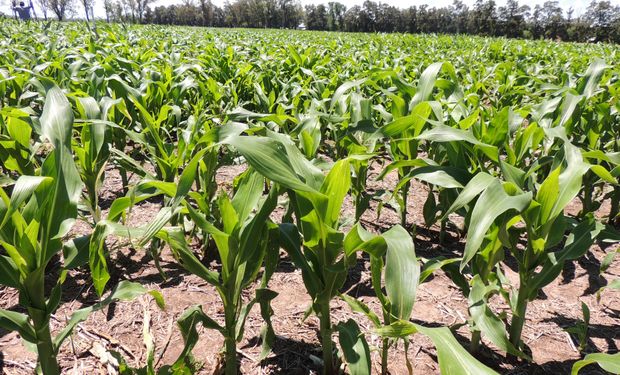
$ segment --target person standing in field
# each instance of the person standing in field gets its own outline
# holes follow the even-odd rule
[[[30,0],[30,3],[27,7],[23,1],[21,1],[18,6],[14,0],[12,8],[14,12],[18,15],[20,19],[26,21],[31,19],[31,10],[33,10],[33,7],[32,0]]]

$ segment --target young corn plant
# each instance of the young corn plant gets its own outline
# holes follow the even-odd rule
[[[416,88],[404,83],[397,77],[392,77],[400,90],[399,94],[389,94],[392,100],[391,121],[376,131],[377,135],[388,139],[388,151],[393,161],[378,178],[382,179],[389,171],[398,170],[399,182],[393,193],[398,204],[401,217],[401,225],[407,228],[407,207],[411,176],[415,168],[421,166],[417,163],[420,150],[420,135],[432,116],[441,123],[443,119],[441,104],[432,100],[439,73],[444,70],[451,78],[456,83],[454,67],[449,63],[435,63],[428,66],[422,73]],[[446,86],[444,95],[457,96],[462,96],[457,86],[452,83]]]
[[[33,175],[35,170],[39,167],[39,160],[37,160],[35,153],[35,147],[30,143],[33,130],[31,122],[30,114],[24,110],[7,107],[0,110],[0,164],[5,175],[12,173],[16,173],[20,175]]]
[[[284,135],[268,132],[268,137],[248,136],[230,136],[223,143],[233,146],[246,160],[250,166],[269,179],[287,190],[297,224],[287,223],[280,224],[280,235],[282,247],[288,252],[295,265],[301,269],[305,286],[312,299],[310,311],[316,313],[320,322],[320,332],[323,351],[323,373],[332,374],[336,372],[336,364],[332,336],[334,330],[330,314],[330,302],[338,293],[346,278],[348,269],[357,258],[348,256],[344,251],[344,241],[345,235],[340,228],[340,213],[343,201],[350,188],[351,182],[349,161],[345,159],[336,162],[326,176],[303,157],[291,139]]]
[[[82,180],[85,186],[85,201],[92,218],[93,225],[96,225],[101,219],[101,209],[99,203],[99,194],[105,175],[105,168],[110,155],[109,147],[110,137],[107,125],[101,122],[90,122],[87,120],[104,120],[110,108],[114,105],[112,100],[109,98],[102,99],[104,112],[103,115],[99,104],[91,97],[81,97],[76,99],[77,106],[81,119],[86,121],[81,123],[82,127],[78,137],[73,138],[73,147],[76,157],[76,163]]]
[[[202,210],[201,205],[192,199],[189,191],[205,152],[199,152],[185,169],[169,206],[165,207],[143,235],[145,239],[155,236],[169,244],[170,248],[182,267],[214,286],[221,298],[224,311],[224,326],[205,314],[199,305],[190,307],[178,321],[185,343],[184,351],[172,368],[179,370],[192,368],[191,353],[198,340],[197,324],[218,331],[224,339],[225,374],[237,374],[237,344],[243,337],[246,318],[253,306],[258,303],[266,323],[263,333],[264,348],[261,358],[265,357],[269,352],[275,336],[270,322],[271,310],[269,303],[276,295],[267,285],[277,263],[278,256],[277,239],[277,226],[270,221],[269,216],[277,204],[278,190],[273,188],[264,196],[264,177],[251,168],[238,179],[235,195],[231,198],[223,192],[216,199],[216,212]],[[178,210],[185,211],[197,227],[212,236],[223,266],[219,272],[205,267],[192,251],[185,237],[184,229],[180,227],[162,228]],[[264,264],[264,270],[260,285],[251,301],[244,303],[242,294],[256,279]],[[211,222],[211,215],[215,215],[217,222]]]
[[[66,236],[77,216],[77,206],[81,191],[82,184],[74,162],[71,147],[71,137],[73,125],[73,115],[70,104],[60,89],[51,83],[45,83],[48,87],[44,108],[40,119],[42,135],[52,143],[53,149],[44,160],[39,176],[22,176],[14,183],[10,196],[4,189],[0,189],[0,284],[17,289],[20,296],[20,304],[27,312],[23,313],[0,309],[0,327],[18,332],[26,342],[30,343],[38,355],[38,370],[46,375],[61,374],[57,356],[63,342],[78,323],[86,319],[89,314],[119,299],[128,300],[147,291],[138,284],[121,282],[107,298],[92,306],[76,311],[63,329],[54,338],[50,329],[49,320],[61,303],[62,286],[68,269],[83,264],[88,258],[88,251],[91,246],[97,247],[104,239],[100,236],[92,235],[89,246],[83,246],[80,255],[75,241],[69,241],[65,245],[67,263],[59,270],[59,275],[50,279],[49,271],[52,261],[63,249],[62,239]],[[49,293],[45,287],[54,284]]]
[[[321,117],[328,123],[327,127],[335,144],[335,150],[334,159],[349,158],[351,164],[352,174],[351,194],[354,202],[355,210],[355,223],[359,220],[368,207],[373,196],[367,193],[366,188],[369,162],[375,155],[376,144],[379,139],[375,134],[376,130],[373,119],[372,99],[367,98],[357,92],[345,93],[353,88],[362,86],[366,82],[373,82],[366,79],[346,82],[337,88],[330,102],[329,109],[330,115],[316,116],[311,115],[310,119],[318,122]],[[306,153],[306,157],[312,158],[316,155]],[[302,132],[304,142],[309,137]],[[324,151],[329,154],[331,150],[327,147]],[[306,150],[306,141],[301,149]],[[317,132],[320,136],[320,128]]]
[[[589,248],[603,227],[590,216],[575,224],[564,213],[564,208],[579,194],[583,174],[591,167],[583,159],[579,150],[564,139],[563,156],[555,158],[549,174],[532,192],[526,191],[536,180],[526,183],[526,173],[517,174],[524,179],[505,182],[484,173],[477,174],[463,190],[448,212],[467,204],[479,195],[471,212],[467,240],[461,265],[461,270],[469,265],[476,274],[471,283],[471,288],[468,292],[470,301],[470,312],[475,328],[508,353],[520,356],[524,348],[521,338],[522,329],[525,322],[528,302],[536,298],[540,290],[554,280],[560,273],[565,262],[581,257]],[[520,281],[517,289],[506,290],[504,286],[507,282],[498,265],[503,259],[503,248],[508,249],[517,261]],[[492,294],[500,294],[505,298],[513,313],[507,336],[500,318],[488,308],[486,301]],[[562,250],[553,250],[564,241]],[[521,243],[522,236],[526,236],[526,244]]]
[[[404,343],[406,364],[410,374],[413,372],[412,365],[407,355],[410,339],[417,332],[429,337],[436,347],[439,359],[439,365],[441,373],[484,374],[495,374],[495,372],[472,357],[456,340],[447,327],[430,328],[410,322],[411,317],[416,298],[418,286],[428,278],[434,270],[452,262],[452,260],[431,262],[422,271],[416,256],[413,242],[410,236],[402,226],[395,226],[381,235],[373,235],[365,230],[357,223],[348,234],[345,240],[345,253],[352,254],[359,250],[370,254],[372,286],[382,307],[382,319],[364,303],[350,296],[342,294],[341,297],[346,301],[353,311],[363,314],[373,323],[374,332],[382,337],[381,358],[381,374],[389,374],[388,357],[390,347],[396,342],[400,340]]]
[[[349,256],[354,256],[356,251],[361,250],[369,254],[371,262],[372,286],[382,306],[382,320],[371,310],[360,301],[342,293],[341,298],[345,300],[353,310],[365,314],[377,329],[402,320],[406,322],[410,319],[416,297],[420,273],[420,266],[416,257],[414,245],[411,237],[403,227],[397,226],[380,235],[373,235],[364,229],[357,223],[348,234],[345,240],[345,253]],[[381,356],[381,374],[388,374],[388,354],[393,339],[387,336],[382,339]],[[408,347],[408,335],[396,339],[403,339],[406,351]],[[409,361],[407,357],[407,364],[410,368]]]

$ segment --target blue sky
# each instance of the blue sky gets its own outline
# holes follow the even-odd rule
[[[448,6],[452,4],[452,0],[382,0],[381,2],[396,6],[401,8],[405,8],[414,5],[428,4],[429,6],[440,7]],[[591,0],[558,0],[561,7],[566,11],[569,7],[573,7],[575,11],[575,15],[583,14]],[[96,16],[101,17],[105,15],[102,4],[104,0],[96,0],[96,5],[95,12]],[[542,5],[546,0],[520,0],[519,4],[526,4],[532,7],[538,4]],[[9,0],[0,0],[0,11],[6,13],[10,13]],[[349,7],[362,4],[365,0],[339,0]],[[301,0],[302,5],[326,3],[331,0]],[[170,4],[181,3],[181,0],[158,0],[155,5],[166,5]],[[222,6],[225,0],[212,0],[215,5]],[[463,0],[468,6],[472,6],[475,0]],[[495,0],[499,7],[504,4],[505,0]],[[620,5],[620,0],[609,0],[615,5]],[[40,15],[40,11],[37,13]]]

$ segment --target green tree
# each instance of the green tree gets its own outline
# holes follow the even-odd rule
[[[344,16],[346,12],[346,6],[338,2],[328,2],[328,9],[327,29],[331,31],[344,31]]]
[[[452,20],[455,28],[455,33],[461,33],[467,31],[467,21],[469,9],[461,0],[454,0],[452,6],[450,7]]]
[[[469,13],[468,31],[471,33],[490,36],[495,35],[497,23],[496,4],[494,0],[487,0],[486,2],[482,0],[476,0],[473,11]]]
[[[562,36],[566,34],[564,26],[564,21],[562,8],[559,5],[558,1],[552,0],[554,1],[547,1],[543,4],[542,9],[542,20],[544,27],[544,36],[547,38],[562,38]]]
[[[517,0],[508,0],[505,6],[498,9],[498,16],[500,24],[501,34],[510,37],[522,37],[526,27],[526,20],[530,11],[530,7],[526,5],[520,6]]]
[[[307,29],[312,30],[327,30],[327,12],[325,6],[321,4],[318,5],[310,5],[306,6],[306,25]]]
[[[46,4],[49,10],[51,10],[56,16],[59,21],[66,19],[66,17],[74,12],[75,6],[74,0],[47,0]]]
[[[595,41],[610,41],[614,37],[614,26],[617,26],[620,21],[620,7],[612,5],[610,1],[600,1],[592,0],[585,15],[586,20],[595,28]],[[617,33],[615,36],[618,39]]]

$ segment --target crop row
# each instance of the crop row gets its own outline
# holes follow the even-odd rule
[[[43,374],[59,374],[57,353],[76,325],[111,302],[149,293],[164,307],[162,295],[126,280],[110,286],[108,236],[116,236],[149,253],[157,269],[165,244],[181,267],[216,288],[224,313],[223,322],[208,316],[199,305],[189,308],[177,321],[186,346],[175,363],[156,370],[152,345],[144,369],[122,368],[128,373],[186,373],[197,369],[191,353],[198,339],[198,324],[223,336],[226,374],[237,372],[236,345],[243,337],[245,320],[256,304],[264,320],[262,358],[268,355],[275,339],[270,303],[277,294],[268,287],[282,248],[301,273],[312,303],[307,312],[319,317],[324,373],[332,375],[343,361],[351,374],[370,374],[370,348],[356,320],[332,321],[329,304],[338,297],[372,323],[374,333],[382,337],[382,372],[387,373],[388,352],[397,341],[407,346],[416,332],[433,340],[442,374],[482,374],[495,372],[474,358],[483,337],[508,355],[531,361],[531,354],[521,337],[529,302],[560,275],[565,264],[586,254],[595,241],[618,243],[620,184],[619,108],[620,70],[607,64],[618,56],[616,47],[462,37],[335,34],[149,27],[103,26],[93,35],[80,24],[32,23],[26,26],[4,20],[0,42],[0,164],[2,171],[0,214],[0,284],[19,291],[21,311],[0,310],[0,327],[16,331],[36,349]],[[418,286],[442,269],[469,300],[470,353],[455,339],[448,327],[428,327],[411,322]],[[460,258],[418,259],[406,213],[413,179],[429,188],[422,211],[426,226],[438,225],[441,239],[448,227],[458,228],[467,238]],[[60,332],[50,332],[50,318],[59,306],[68,270],[88,266],[99,303],[76,311]],[[373,290],[381,308],[380,313],[341,291],[349,272],[363,252],[370,260]],[[402,223],[378,234],[367,230],[359,220],[374,202],[398,210]],[[109,165],[120,170],[124,192],[104,211],[99,198]],[[367,188],[369,167],[374,161],[384,165],[378,179],[395,172],[399,180],[394,190],[380,194]],[[144,227],[135,227],[127,217],[133,207],[153,198],[162,200],[160,212]],[[215,184],[217,170],[233,162],[247,165],[229,192]],[[619,354],[592,354],[574,366],[574,371],[595,360],[608,371],[619,370]],[[519,284],[511,284],[500,266],[509,259],[518,263]],[[69,235],[76,219],[90,224],[92,233],[78,238]],[[488,303],[496,295],[509,307],[509,317],[497,314]],[[353,219],[343,215],[343,203],[350,196],[356,209]],[[220,265],[214,269],[202,261],[206,253],[216,253]],[[259,277],[260,285],[249,300],[242,296]],[[578,201],[582,209],[575,215],[566,214],[566,207]],[[603,269],[614,261],[615,249],[603,261]],[[284,213],[281,220],[272,219],[276,208]],[[129,173],[140,177],[130,184]],[[47,274],[54,267],[54,282]],[[339,350],[332,340],[337,333]]]

